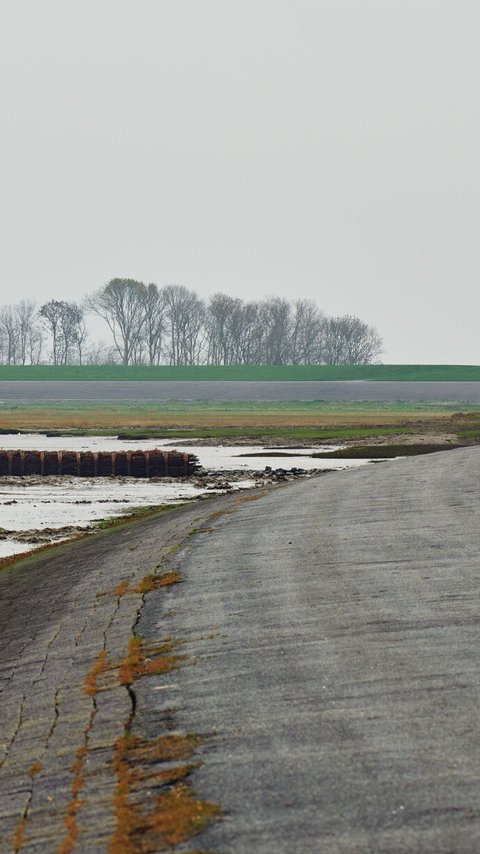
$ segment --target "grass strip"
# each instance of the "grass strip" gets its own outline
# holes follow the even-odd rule
[[[416,443],[412,444],[372,445],[357,446],[353,446],[329,452],[313,453],[311,457],[317,459],[379,459],[394,458],[402,456],[410,456],[421,455],[463,447],[466,445],[452,443],[446,444],[434,443],[430,444],[422,443]]]
[[[203,366],[129,366],[113,365],[91,366],[56,366],[48,365],[26,366],[0,366],[0,381],[164,381],[168,382],[189,381],[261,381],[265,382],[320,381],[356,381],[360,380],[379,381],[431,381],[454,382],[480,381],[480,365],[381,365],[350,366],[310,365],[305,366],[277,365]]]

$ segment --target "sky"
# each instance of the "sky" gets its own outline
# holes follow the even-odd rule
[[[480,97],[480,5],[477,0],[148,0],[0,0],[0,305],[23,299],[80,299],[116,276],[163,284],[182,283],[205,297],[219,291],[252,299],[274,294],[314,299],[327,315],[354,314],[377,328],[384,340],[384,363],[480,363]]]

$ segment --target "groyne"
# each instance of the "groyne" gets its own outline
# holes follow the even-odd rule
[[[64,475],[84,477],[128,476],[138,478],[167,477],[181,478],[193,475],[198,465],[197,457],[193,454],[152,449],[147,451],[138,450],[124,451],[66,451],[0,450],[0,476]]]

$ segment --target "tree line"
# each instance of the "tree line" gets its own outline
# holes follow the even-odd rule
[[[218,292],[205,301],[194,291],[182,285],[156,286],[131,279],[115,278],[79,303],[53,299],[39,306],[28,300],[0,307],[0,365],[52,364],[195,365],[342,365],[364,365],[377,361],[382,351],[382,340],[375,328],[352,315],[332,317],[324,314],[313,300],[305,299],[290,300],[277,296],[251,301]],[[105,322],[110,338],[107,343],[91,340],[87,319],[92,314]]]

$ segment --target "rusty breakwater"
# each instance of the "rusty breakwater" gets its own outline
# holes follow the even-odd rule
[[[0,476],[64,475],[86,477],[128,476],[138,478],[166,477],[181,478],[193,475],[198,465],[197,457],[193,454],[153,449],[146,451],[139,450],[123,451],[46,451],[24,450],[0,450]]]

